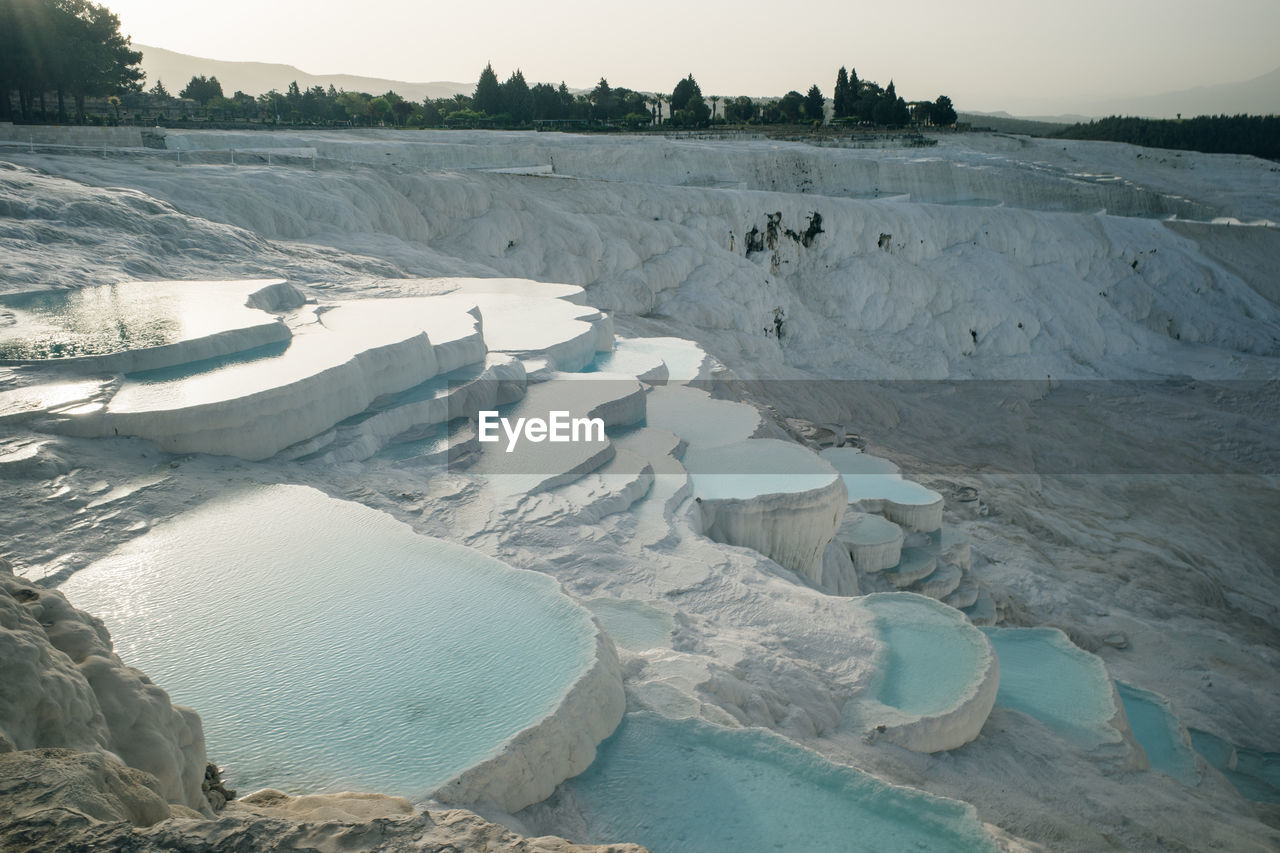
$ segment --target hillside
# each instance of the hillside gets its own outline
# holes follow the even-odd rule
[[[393,90],[411,100],[447,97],[460,93],[471,93],[475,84],[446,81],[412,82],[345,74],[311,74],[290,65],[274,63],[226,61],[192,56],[147,45],[135,44],[143,53],[142,66],[146,74],[146,85],[148,89],[159,80],[174,94],[194,75],[216,76],[228,96],[238,89],[254,96],[275,89],[282,91],[295,80],[302,89],[319,86],[378,94]]]

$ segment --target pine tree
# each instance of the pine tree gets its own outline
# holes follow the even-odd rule
[[[481,73],[473,97],[474,110],[491,116],[499,114],[502,110],[502,101],[500,84],[490,62]]]
[[[806,119],[812,121],[823,121],[824,117],[824,109],[825,99],[816,83],[809,88],[804,100],[804,114]]]
[[[833,105],[833,117],[842,118],[849,116],[849,79],[846,69],[842,66],[838,71],[832,99]]]
[[[533,118],[533,97],[521,70],[517,69],[501,87],[501,101],[506,111],[516,123],[525,123]]]
[[[617,108],[617,99],[606,78],[602,77],[590,95],[590,100],[593,106],[593,114],[596,119],[607,120],[614,118]]]

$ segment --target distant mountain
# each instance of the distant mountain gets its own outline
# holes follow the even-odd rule
[[[1121,115],[1157,118],[1174,118],[1179,112],[1186,118],[1202,115],[1235,114],[1244,113],[1258,115],[1280,114],[1280,67],[1268,73],[1248,81],[1201,87],[1155,95],[1132,97],[1101,102],[1087,112],[1098,116]]]
[[[1280,114],[1280,67],[1251,80],[1205,86],[1150,95],[1137,95],[1085,101],[1077,98],[1058,98],[1049,100],[1017,98],[1005,99],[1004,111],[973,113],[1000,118],[1071,124],[1114,115],[1151,118],[1175,118],[1180,112],[1185,119],[1201,115],[1241,114],[1262,115]]]
[[[1066,126],[1077,123],[1090,121],[1093,116],[1074,113],[1051,115],[1013,114],[1005,110],[995,111],[986,111],[972,110],[965,113],[969,116],[1003,120],[1012,120],[1051,124]]]
[[[429,82],[411,82],[342,74],[310,74],[290,65],[270,63],[226,61],[192,56],[136,43],[132,46],[143,52],[142,67],[146,74],[145,86],[149,88],[161,79],[172,94],[176,95],[194,75],[216,76],[229,97],[236,89],[255,96],[275,89],[283,92],[293,80],[303,89],[319,86],[379,94],[392,90],[410,100],[447,97],[460,93],[471,94],[475,84],[445,81]]]

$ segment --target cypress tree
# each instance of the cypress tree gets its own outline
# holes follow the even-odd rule
[[[501,87],[501,102],[514,121],[518,123],[525,123],[533,117],[533,98],[529,87],[521,71],[517,69]]]
[[[849,101],[848,97],[849,85],[849,79],[846,69],[842,66],[838,71],[832,99],[833,105],[833,117],[838,118],[843,118],[849,115]]]
[[[490,62],[481,73],[473,97],[474,110],[493,116],[502,112],[502,101],[500,84]]]
[[[825,99],[816,83],[809,88],[804,100],[804,113],[807,120],[813,120],[822,121],[824,118],[824,109]]]
[[[846,98],[846,116],[853,117],[859,116],[862,112],[862,105],[860,104],[861,92],[860,94],[861,84],[856,73],[856,69],[851,68],[849,74],[849,80]]]

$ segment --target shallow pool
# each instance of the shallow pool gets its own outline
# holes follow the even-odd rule
[[[1152,770],[1165,774],[1187,785],[1196,785],[1199,780],[1194,753],[1183,729],[1165,699],[1154,693],[1117,681],[1117,689],[1134,735],[1146,754]]]
[[[165,686],[174,702],[198,708],[203,718],[210,757],[242,791],[269,785],[293,792],[362,790],[422,798],[445,781],[489,756],[508,739],[555,709],[573,682],[594,662],[595,629],[587,612],[562,595],[553,579],[516,570],[465,547],[422,536],[385,514],[299,486],[247,487],[168,521],[70,578],[61,589],[75,605],[104,619],[120,656]]]
[[[563,790],[575,799],[585,818],[587,842],[631,841],[658,853],[753,853],[757,851],[913,851],[985,851],[995,849],[969,805],[905,788],[893,787],[855,769],[833,763],[774,734],[760,729],[729,729],[694,720],[674,720],[648,713],[631,713],[601,747],[596,761],[584,774],[565,783]]]
[[[708,500],[727,499],[747,499],[770,494],[795,493],[821,489],[837,480],[837,473],[819,457],[799,444],[775,439],[750,439],[727,445],[711,447],[690,447],[682,462],[691,475],[693,492],[696,497]]]
[[[712,398],[708,392],[697,388],[670,384],[652,389],[646,403],[646,425],[673,433],[686,441],[691,448],[712,447],[737,442],[750,437],[762,423],[759,414],[751,405]]]
[[[250,294],[268,282],[170,282],[126,282],[67,290],[33,292],[0,297],[0,315],[8,314],[12,323],[0,325],[0,360],[50,360],[103,355],[161,346],[240,328],[273,323],[272,316],[243,304]]]
[[[582,368],[581,373],[593,373],[604,372],[632,376],[649,381],[665,380],[669,371],[663,359],[649,346],[639,345],[636,339],[615,338],[613,350],[597,353],[591,363]]]
[[[914,596],[889,593],[868,596],[863,601],[876,617],[878,633],[885,650],[881,669],[877,676],[877,699],[883,704],[909,714],[923,716],[941,713],[957,706],[984,671],[990,656],[983,636],[955,611]]]
[[[605,630],[617,645],[631,650],[644,650],[665,644],[674,627],[674,621],[670,613],[654,605],[642,601],[602,598],[582,602],[597,618]]]
[[[940,494],[902,477],[897,466],[888,460],[867,454],[855,448],[827,448],[820,452],[821,457],[841,473],[845,481],[850,504],[865,500],[887,500],[907,506],[930,506],[942,500]]]
[[[1243,797],[1256,802],[1271,803],[1280,803],[1280,753],[1246,749],[1203,731],[1190,728],[1189,733],[1195,751],[1226,777]]]
[[[1021,711],[1041,721],[1072,742],[1088,747],[1119,741],[1120,735],[1110,722],[1117,712],[1113,683],[1103,660],[1078,648],[1059,630],[1047,628],[982,628],[994,646],[1000,663],[1000,684],[996,705]]]
[[[289,342],[256,348],[240,354],[129,375],[108,406],[114,414],[172,410],[231,401],[269,392],[277,393],[286,387],[348,363],[358,355],[414,339],[421,339],[421,350],[429,349],[419,314],[411,309],[423,300],[366,300],[338,304],[316,315],[315,321],[298,327]],[[418,352],[423,379],[436,374],[434,360]],[[410,357],[407,351],[398,354],[401,359]]]
[[[647,338],[617,339],[617,351],[626,353],[629,358],[635,358],[642,355],[660,359],[667,366],[669,382],[678,384],[704,378],[709,374],[709,360],[705,352],[693,341],[672,337],[645,337]],[[618,369],[602,367],[598,369]]]

